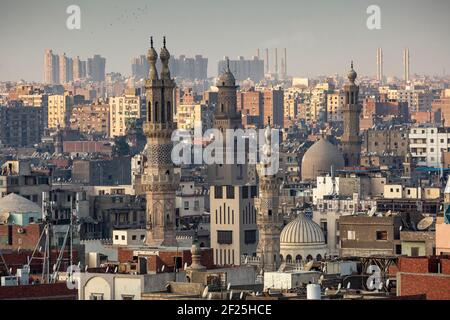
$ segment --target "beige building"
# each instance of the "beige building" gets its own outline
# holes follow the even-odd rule
[[[124,96],[116,97],[112,97],[109,99],[110,113],[110,136],[112,137],[121,136],[125,135],[128,123],[132,121],[141,117],[141,111],[140,107],[141,103],[139,96],[126,94]]]
[[[210,117],[206,116],[208,115],[207,106],[202,104],[180,104],[177,108],[177,112],[176,117],[178,129],[187,130],[193,130],[196,124],[201,125],[204,130],[211,127]]]
[[[110,117],[110,105],[99,102],[93,104],[74,106],[72,109],[70,119],[70,127],[73,129],[77,129],[82,132],[89,133],[99,133],[109,135]]]
[[[63,128],[69,126],[69,122],[71,111],[73,104],[73,97],[70,93],[66,93],[63,95],[52,95],[48,97],[48,128],[57,128],[58,126]]]
[[[343,91],[341,90],[336,90],[333,92],[328,94],[327,97],[327,121],[330,122],[341,122],[343,121],[343,117],[342,108],[344,104],[344,100],[345,96]]]

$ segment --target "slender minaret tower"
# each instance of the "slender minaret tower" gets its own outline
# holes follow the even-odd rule
[[[353,68],[353,60],[351,64],[351,69],[348,74],[348,83],[344,85],[344,94],[345,94],[343,110],[342,109],[343,114],[344,130],[341,141],[341,149],[344,156],[346,166],[359,166],[360,164],[361,141],[359,136],[360,124],[360,115],[361,109],[358,103],[359,86],[354,83],[358,75]]]
[[[405,83],[408,83],[410,79],[410,60],[409,49],[405,48],[403,52],[403,65],[404,69],[403,76]]]
[[[262,271],[273,271],[277,270],[280,264],[280,235],[283,225],[283,217],[279,210],[279,193],[280,187],[278,175],[268,170],[269,164],[260,163],[257,168],[259,177],[259,196],[255,201],[255,205],[257,212],[257,223],[259,234],[259,239],[257,249],[257,255],[260,259],[260,267]],[[263,151],[268,160],[271,158],[271,136],[272,132],[270,125],[266,127],[265,136],[265,144]]]
[[[383,55],[382,48],[378,48],[377,51],[377,80],[381,83],[383,83],[384,76],[383,75]]]
[[[163,47],[160,53],[161,67],[160,79],[156,69],[156,64],[158,56],[153,46],[153,41],[151,37],[151,47],[148,52],[149,74],[145,84],[147,107],[147,118],[144,124],[144,132],[148,141],[144,150],[144,173],[142,179],[143,188],[146,193],[146,206],[147,228],[146,244],[153,246],[171,246],[176,245],[175,230],[176,223],[175,219],[175,193],[179,180],[179,176],[174,174],[174,169],[171,157],[172,146],[171,136],[175,126],[173,119],[174,92],[176,86],[174,80],[170,76],[170,72],[168,66],[170,55],[167,49],[164,36]]]

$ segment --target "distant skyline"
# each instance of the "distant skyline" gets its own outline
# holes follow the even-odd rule
[[[245,1],[231,0],[226,1],[192,0],[153,1],[135,0],[124,1],[112,0],[3,0],[0,4],[0,38],[2,42],[0,53],[0,80],[12,80],[43,81],[44,49],[52,49],[56,53],[65,53],[71,57],[79,56],[84,59],[98,53],[107,59],[106,72],[119,72],[126,75],[131,74],[131,59],[146,52],[149,45],[149,36],[153,34],[158,51],[162,44],[162,36],[167,36],[167,46],[172,55],[184,54],[190,56],[201,54],[208,58],[208,76],[216,76],[217,62],[225,56],[235,58],[240,55],[249,58],[255,55],[259,47],[263,59],[267,47],[270,51],[270,64],[273,71],[274,48],[287,48],[288,75],[304,77],[347,73],[352,59],[358,74],[376,76],[376,51],[378,47],[383,47],[384,65],[384,76],[402,76],[402,53],[404,48],[409,48],[411,74],[443,75],[443,70],[450,70],[450,43],[447,38],[450,31],[450,0],[369,0],[323,0],[315,1],[293,0],[263,1],[249,0]],[[81,30],[70,30],[66,28],[66,7],[74,4],[81,7]],[[366,27],[367,7],[374,4],[381,8],[381,30],[370,30]]]

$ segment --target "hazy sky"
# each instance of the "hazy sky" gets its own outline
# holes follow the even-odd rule
[[[43,80],[43,55],[46,48],[72,56],[79,55],[83,60],[97,52],[107,58],[107,72],[114,71],[130,74],[130,58],[147,52],[149,35],[154,35],[156,47],[161,47],[163,34],[167,36],[167,47],[173,55],[184,54],[188,55],[201,54],[209,58],[208,75],[216,75],[218,60],[227,55],[233,58],[239,55],[249,57],[256,54],[257,48],[270,48],[273,63],[273,48],[288,48],[288,74],[296,76],[311,76],[346,72],[352,58],[359,73],[373,75],[376,69],[376,48],[382,46],[384,53],[385,75],[402,75],[402,51],[405,46],[410,49],[411,73],[442,74],[444,69],[450,72],[450,0],[307,0],[230,0],[224,1],[199,0],[0,0],[0,80]],[[380,5],[382,30],[369,30],[366,26],[367,15],[366,10],[370,4]],[[81,7],[81,30],[70,30],[66,28],[67,13],[66,8],[73,3]]]

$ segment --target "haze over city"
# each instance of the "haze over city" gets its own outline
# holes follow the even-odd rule
[[[0,80],[15,80],[42,81],[43,53],[46,48],[72,56],[84,57],[100,54],[107,58],[107,72],[130,74],[130,59],[146,52],[149,34],[167,35],[174,56],[201,54],[209,59],[208,76],[217,76],[217,62],[225,55],[235,59],[238,55],[248,58],[256,54],[257,49],[288,48],[288,73],[293,76],[311,76],[344,73],[348,68],[352,58],[361,75],[374,75],[376,70],[375,52],[378,47],[383,47],[385,75],[401,76],[402,70],[402,49],[408,46],[411,57],[411,73],[441,75],[449,68],[450,43],[445,40],[450,30],[450,21],[448,17],[450,2],[444,0],[428,1],[405,0],[393,1],[354,1],[350,0],[340,1],[240,1],[234,0],[221,2],[201,0],[187,1],[108,1],[104,0],[96,1],[31,1],[20,0],[16,1],[2,1],[0,5],[0,36],[2,43],[0,54]],[[66,8],[73,3],[81,7],[81,30],[70,30],[66,28]],[[370,30],[365,26],[368,15],[365,10],[371,3],[381,7],[381,30]],[[155,39],[155,44],[161,45],[160,37]]]

